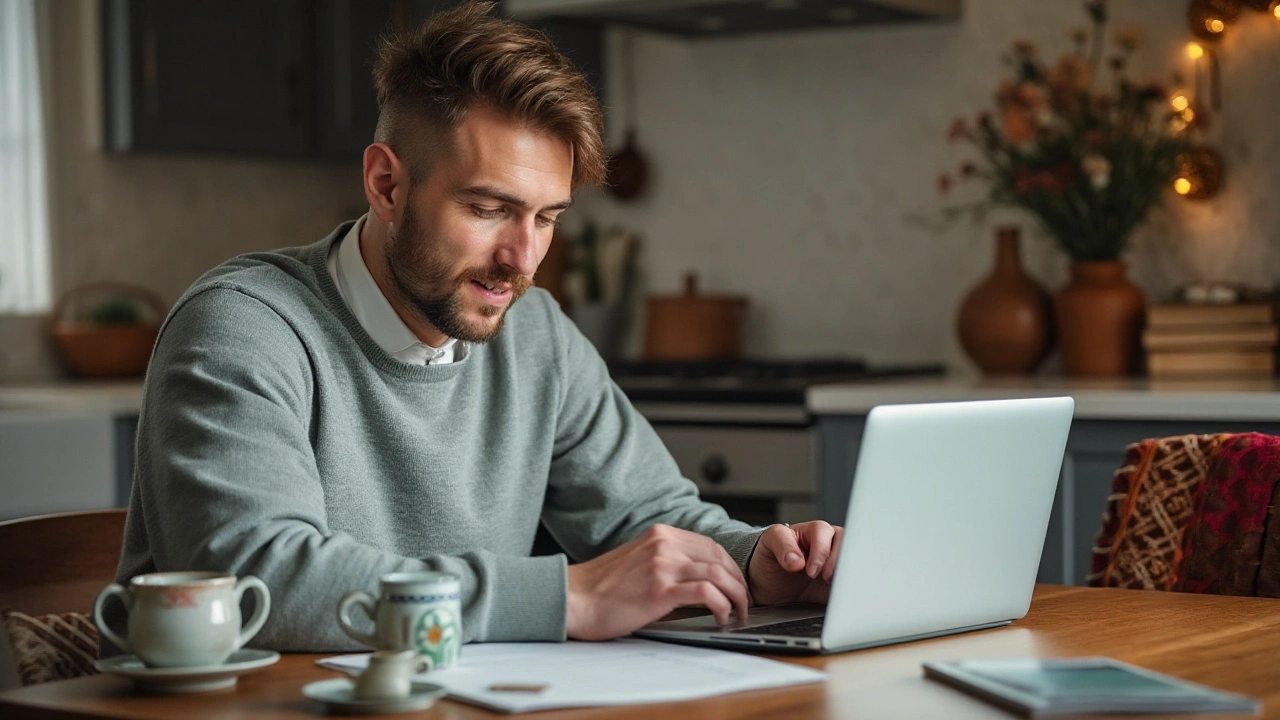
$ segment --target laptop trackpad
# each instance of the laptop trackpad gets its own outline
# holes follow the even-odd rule
[[[775,623],[823,616],[826,612],[826,606],[817,604],[790,604],[782,605],[750,608],[746,622],[733,620],[730,625],[722,627],[717,624],[713,615],[708,615],[669,621],[658,622],[646,626],[645,630],[654,630],[713,633],[722,631],[756,627]]]

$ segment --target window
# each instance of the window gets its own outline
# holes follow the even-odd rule
[[[34,0],[0,0],[0,313],[44,313],[50,306],[50,248],[43,120]]]

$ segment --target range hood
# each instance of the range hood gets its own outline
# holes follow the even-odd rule
[[[954,20],[960,16],[962,0],[506,0],[504,6],[507,13],[518,19],[536,20],[553,19],[615,24],[689,37],[712,37],[738,34],[814,28],[827,28],[928,20]]]

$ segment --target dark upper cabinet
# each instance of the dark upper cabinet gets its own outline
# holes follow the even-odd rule
[[[372,67],[379,41],[388,33],[410,29],[437,10],[453,5],[456,0],[320,0],[316,3],[317,51],[317,155],[334,159],[359,159],[365,147],[371,142],[377,119],[376,93],[372,77]]]
[[[312,7],[302,0],[219,0],[215,2],[172,2],[168,0],[105,0],[103,7],[106,137],[110,149],[121,151],[225,152],[298,156],[309,154],[315,145]]]
[[[106,136],[109,149],[119,152],[220,153],[245,155],[325,158],[358,163],[363,149],[371,142],[377,119],[376,97],[371,72],[378,41],[386,33],[415,26],[433,12],[453,5],[458,0],[218,0],[209,2],[162,0],[102,0]],[[597,26],[556,20],[537,23],[588,76],[599,92],[602,85],[602,34]]]
[[[317,66],[318,87],[323,89],[317,96],[318,129],[317,148],[319,154],[336,159],[356,158],[370,142],[377,118],[376,97],[370,68],[378,39],[393,26],[407,24],[406,3],[392,0],[321,0],[317,5]]]
[[[546,32],[557,46],[575,65],[585,76],[595,90],[597,96],[603,103],[604,95],[605,62],[604,33],[600,25],[581,21],[562,19],[536,19],[514,18],[518,21]]]

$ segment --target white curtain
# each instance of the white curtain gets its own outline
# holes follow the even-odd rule
[[[51,282],[45,153],[34,0],[0,0],[0,312],[19,313],[41,313],[49,310]]]

